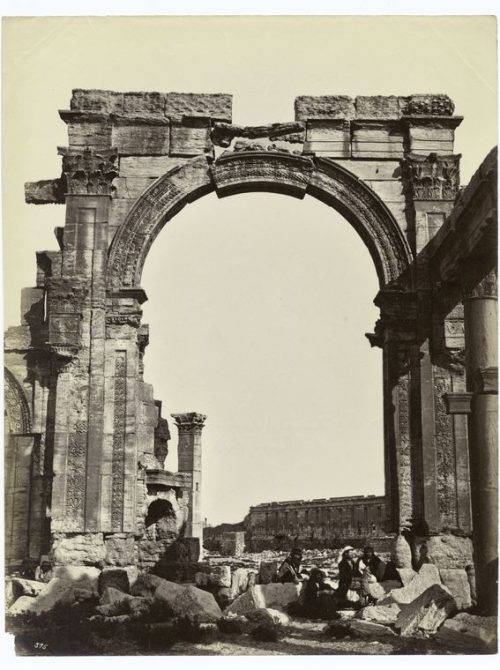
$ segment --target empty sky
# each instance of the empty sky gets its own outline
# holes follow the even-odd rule
[[[242,519],[250,504],[273,500],[383,492],[382,384],[380,351],[371,349],[363,334],[372,329],[378,313],[371,303],[378,286],[370,255],[349,225],[333,210],[307,196],[304,202],[274,194],[247,194],[219,200],[212,194],[185,208],[159,235],[147,260],[142,283],[150,298],[143,308],[152,332],[146,356],[146,375],[167,413],[196,410],[209,415],[204,435],[204,513],[212,523]],[[419,92],[448,93],[465,119],[456,134],[456,153],[462,153],[462,180],[465,184],[496,140],[496,86],[495,19],[490,17],[269,17],[8,19],[4,21],[3,150],[5,325],[18,324],[20,288],[34,284],[36,250],[57,248],[51,231],[64,223],[64,207],[23,205],[23,182],[59,176],[61,163],[55,147],[67,145],[66,128],[56,111],[68,107],[72,88],[233,93],[233,122],[255,124],[293,119],[293,99],[300,94],[407,94]],[[175,427],[167,467],[175,470]]]

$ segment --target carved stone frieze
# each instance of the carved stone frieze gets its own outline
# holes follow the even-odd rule
[[[374,301],[375,305],[380,308],[381,317],[376,321],[374,332],[365,334],[371,345],[381,347],[390,342],[399,343],[403,345],[417,342],[417,304],[418,298],[415,291],[388,290],[379,291]]]
[[[454,103],[447,95],[441,94],[425,94],[421,95],[412,95],[405,99],[402,105],[402,115],[425,116],[451,116],[454,111]]]
[[[111,513],[111,525],[113,531],[121,531],[123,524],[124,492],[125,427],[127,391],[126,387],[127,365],[127,351],[116,351],[115,356],[114,379],[114,402],[112,460],[112,490]]]
[[[8,433],[27,433],[31,431],[31,422],[29,406],[24,393],[19,383],[14,376],[11,371],[4,367],[4,403],[5,417],[4,430]]]
[[[427,156],[423,156],[416,154],[407,154],[402,162],[403,178],[407,194],[414,200],[454,200],[458,193],[460,181],[459,165],[460,155],[449,155],[443,156],[432,153]]]
[[[78,194],[111,195],[114,190],[112,182],[118,175],[118,152],[114,149],[103,151],[96,153],[87,147],[80,153],[64,153],[63,158],[63,172],[66,179],[68,194]]]
[[[66,482],[66,513],[69,529],[80,529],[83,519],[85,498],[86,480],[86,457],[87,435],[87,424],[85,420],[77,420],[68,436]]]
[[[305,133],[304,126],[302,123],[294,122],[289,123],[277,123],[260,126],[240,126],[228,124],[215,124],[211,132],[212,143],[225,148],[229,147],[234,137],[254,139],[263,138],[273,141],[280,140],[299,143],[303,142]]]
[[[106,325],[129,325],[137,328],[141,325],[142,311],[134,311],[132,312],[122,312],[124,313],[116,312],[110,313],[106,315]]]

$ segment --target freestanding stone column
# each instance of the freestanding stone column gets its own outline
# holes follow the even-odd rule
[[[466,353],[467,390],[473,393],[469,421],[470,460],[475,564],[479,607],[487,613],[495,614],[497,602],[498,536],[498,397],[497,346],[497,279],[496,268],[477,281],[468,282],[464,304]],[[482,267],[478,262],[475,267]]]
[[[181,414],[172,414],[179,431],[178,454],[178,471],[190,475],[190,497],[186,521],[185,536],[199,539],[200,545],[200,556],[202,551],[203,537],[203,528],[201,508],[201,434],[207,416],[192,412]]]

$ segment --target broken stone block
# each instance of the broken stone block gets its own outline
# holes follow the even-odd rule
[[[290,624],[290,617],[284,613],[272,608],[261,608],[250,612],[246,615],[247,619],[255,623],[267,625],[275,624],[286,625]]]
[[[385,624],[394,624],[401,610],[401,606],[396,603],[392,603],[387,605],[373,605],[362,608],[357,614],[356,618],[366,621],[370,621],[374,623]]]
[[[230,566],[223,565],[221,566],[211,566],[209,573],[199,572],[195,574],[195,583],[199,586],[214,586],[230,588],[231,586],[231,571]]]
[[[68,565],[66,566],[54,566],[53,571],[53,576],[77,588],[91,590],[94,594],[98,595],[98,584],[99,576],[101,571],[95,567],[83,565]]]
[[[458,610],[464,610],[472,607],[471,590],[468,575],[465,569],[458,569],[440,568],[439,572],[442,582],[448,589],[455,600]]]
[[[148,573],[140,573],[130,590],[132,595],[148,597],[153,596],[160,585],[168,584],[172,583],[156,575]]]
[[[462,612],[458,614],[454,617],[446,620],[436,634],[435,640],[447,647],[463,651],[480,653],[483,652],[495,653],[497,650],[497,617],[492,616],[488,617],[477,616]]]
[[[5,580],[5,605],[7,609],[13,604],[16,598],[13,586],[12,579],[7,577]]]
[[[45,590],[48,584],[36,581],[13,577],[11,581],[14,600],[22,596],[27,596],[36,597]]]
[[[472,539],[448,534],[430,537],[425,540],[425,553],[427,554],[428,560],[435,564],[439,569],[444,568],[464,568],[468,565],[473,565],[473,554]]]
[[[358,620],[353,619],[349,624],[350,633],[355,637],[362,638],[366,638],[373,637],[379,639],[383,637],[395,637],[395,633],[388,627],[378,623],[374,623],[370,621]]]
[[[449,617],[456,612],[457,608],[454,598],[451,595],[444,587],[438,584],[433,584],[412,602],[401,607],[401,611],[395,623],[395,628],[399,631],[402,636],[409,636],[421,631],[427,634],[435,633],[441,624]]]
[[[100,605],[96,608],[98,612],[105,616],[113,616],[125,613],[128,609],[128,601],[134,597],[122,591],[112,587],[106,587],[103,592],[100,599]]]
[[[249,627],[249,621],[245,616],[232,614],[228,614],[223,616],[218,623],[219,629],[222,633],[235,634],[241,634],[247,631]]]
[[[130,588],[127,571],[123,569],[112,568],[108,568],[103,570],[99,576],[98,583],[98,589],[100,594],[104,593],[106,589],[111,588],[121,591],[124,593],[130,593]]]
[[[383,605],[395,602],[401,604],[408,604],[412,602],[431,586],[435,584],[442,584],[437,567],[431,564],[424,564],[414,578],[405,586],[390,591],[376,603],[379,605]]]
[[[105,538],[104,542],[106,550],[106,564],[124,567],[133,563],[134,561],[135,541],[133,535],[129,536],[126,534],[114,534]]]
[[[299,600],[301,585],[274,583],[253,586],[235,600],[224,612],[226,614],[232,613],[245,615],[249,612],[263,608],[271,608],[284,607]]]
[[[232,573],[231,580],[231,593],[233,599],[247,590],[248,586],[249,579],[249,575],[248,571],[244,568],[238,568]]]
[[[8,611],[8,615],[15,615],[30,612],[36,614],[41,614],[52,610],[56,605],[63,604],[70,604],[75,601],[74,588],[65,581],[55,578],[45,585],[46,589],[36,597],[24,596],[15,601]]]
[[[413,568],[396,568],[396,571],[400,577],[401,583],[405,586],[411,582],[417,573]]]
[[[258,582],[260,584],[267,584],[272,583],[276,581],[279,564],[278,561],[261,561],[259,569]]]
[[[124,569],[127,573],[128,578],[130,587],[132,587],[138,579],[140,572],[137,566],[133,565],[129,565],[131,566],[126,566]]]
[[[200,623],[204,623],[217,622],[222,616],[222,612],[215,599],[212,594],[192,586],[184,586],[181,591],[170,604],[175,615]]]

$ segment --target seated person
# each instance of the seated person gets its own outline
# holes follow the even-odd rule
[[[375,554],[373,548],[370,546],[366,546],[363,551],[363,555],[358,560],[356,564],[356,574],[362,577],[366,570],[368,569],[370,573],[374,576],[376,581],[382,581],[384,564],[382,560]]]
[[[304,587],[304,594],[302,600],[304,615],[311,618],[319,618],[326,619],[333,618],[336,613],[335,591],[330,585],[325,583],[324,578],[324,574],[319,568],[314,568],[311,572],[308,580]]]
[[[298,583],[302,580],[300,574],[300,565],[302,558],[302,552],[299,548],[294,548],[289,555],[283,562],[278,571],[278,582],[285,583]]]
[[[40,564],[35,571],[35,580],[41,582],[46,583],[50,582],[53,576],[52,573],[52,567],[50,562],[47,556],[42,556]]]

